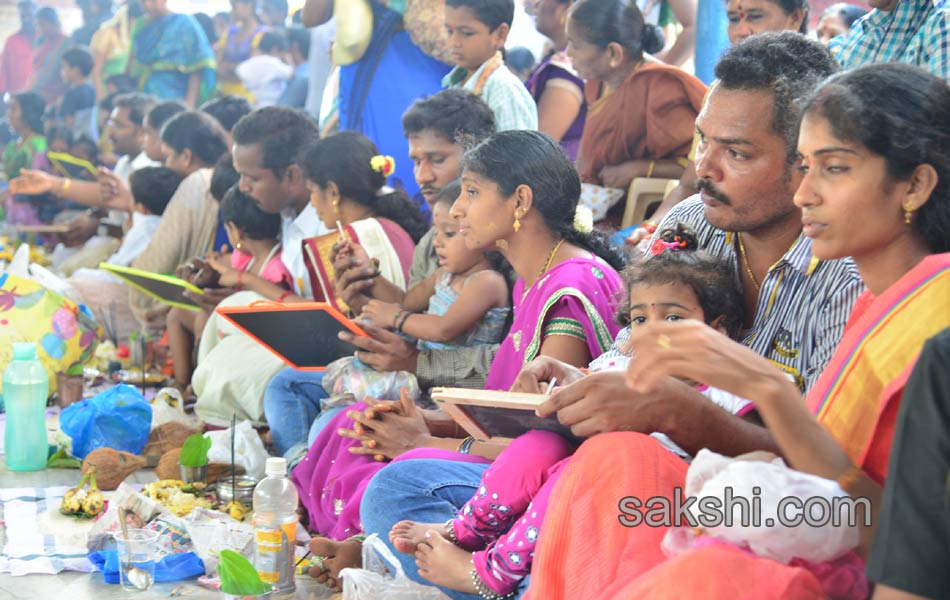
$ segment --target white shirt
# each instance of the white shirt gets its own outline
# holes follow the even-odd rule
[[[256,100],[254,107],[257,108],[274,105],[286,88],[289,81],[293,77],[294,69],[275,56],[260,54],[245,60],[236,67],[235,72],[247,89],[252,93]]]
[[[281,259],[284,265],[293,278],[294,292],[298,295],[309,298],[313,297],[310,281],[310,277],[305,264],[302,245],[304,239],[325,234],[329,231],[318,217],[314,208],[309,204],[298,214],[292,209],[286,209],[281,212],[282,225],[281,232],[281,242],[282,246]]]
[[[315,118],[319,118],[322,98],[324,94],[324,89],[333,67],[330,57],[330,46],[335,36],[335,19],[331,19],[327,22],[310,30],[311,36],[311,42],[308,62],[310,71],[309,76],[309,87],[306,105],[306,111]]]
[[[161,163],[149,159],[145,152],[141,152],[133,158],[128,155],[121,156],[117,161],[113,172],[128,185],[130,176],[133,172],[145,167],[154,167],[161,166]]]
[[[161,216],[134,212],[132,216],[132,226],[125,234],[118,250],[107,260],[110,265],[127,266],[145,250],[161,220]]]

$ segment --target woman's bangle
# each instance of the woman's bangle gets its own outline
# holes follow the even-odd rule
[[[400,317],[407,311],[401,310],[394,315],[392,322],[392,327],[395,331],[397,328],[397,323]]]
[[[58,194],[61,198],[68,191],[71,185],[71,179],[67,177],[61,179],[62,183],[61,182],[60,188]]]
[[[402,333],[405,323],[409,317],[412,313],[408,311],[404,311],[396,327],[396,331]]]
[[[473,561],[472,562],[472,568],[470,573],[476,593],[482,598],[489,600],[502,600],[513,599],[516,595],[515,591],[507,594],[498,594],[492,591],[484,582],[478,574]]]
[[[655,167],[656,166],[655,161],[651,160],[650,162],[645,176],[648,178],[652,177]]]
[[[285,299],[291,295],[293,294],[292,290],[287,290],[282,293],[276,300],[276,302],[281,303],[283,303]]]
[[[475,441],[474,436],[468,436],[458,446],[456,451],[461,454],[469,454],[472,447]]]

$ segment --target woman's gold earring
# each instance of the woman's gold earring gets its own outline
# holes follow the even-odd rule
[[[905,224],[911,224],[912,222],[914,207],[912,203],[908,201],[903,205],[904,211],[904,220]]]
[[[340,215],[339,203],[339,199],[337,198],[332,201],[332,205],[335,215],[338,216]]]
[[[565,14],[562,14],[560,18],[560,24],[563,25],[561,26],[566,25],[566,20],[567,18]]]
[[[515,215],[515,219],[513,225],[513,229],[515,233],[519,232],[521,225],[518,215]]]

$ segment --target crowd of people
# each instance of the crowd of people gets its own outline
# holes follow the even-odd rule
[[[895,599],[950,596],[947,490],[950,380],[950,6],[941,0],[871,0],[870,8],[799,0],[723,0],[729,41],[709,86],[687,72],[696,40],[695,0],[530,0],[525,3],[549,49],[528,73],[512,46],[513,0],[353,1],[307,0],[291,26],[281,0],[231,0],[232,12],[202,19],[169,11],[165,0],[129,0],[113,14],[110,3],[86,0],[85,27],[66,37],[52,9],[20,1],[21,29],[6,42],[0,68],[11,138],[3,154],[6,223],[62,223],[52,262],[96,316],[108,315],[120,340],[142,330],[167,339],[176,385],[196,399],[195,412],[210,425],[227,425],[234,415],[265,427],[272,453],[288,458],[317,563],[310,574],[337,590],[342,569],[360,565],[363,536],[376,533],[395,551],[407,576],[456,598],[814,597]],[[726,542],[716,529],[676,531],[674,501],[698,477],[690,461],[710,451],[737,461],[771,463],[780,477],[809,476],[832,495],[868,500],[854,522],[826,528],[788,562],[758,545]],[[340,335],[358,349],[319,372],[294,370],[216,311],[263,300],[283,303],[326,301],[358,321],[368,336]],[[550,394],[536,412],[570,428],[571,438],[534,429],[507,443],[476,440],[429,401],[428,390],[440,386]],[[172,308],[95,268],[101,261],[184,278],[204,290],[187,296],[201,309]],[[671,191],[645,221],[615,235],[633,181],[669,179]],[[95,166],[83,179],[56,170],[62,153]],[[642,499],[634,512],[666,524],[625,525],[629,498]],[[791,530],[775,527],[770,542],[780,548]],[[852,541],[829,557],[826,548],[844,537]],[[672,548],[676,533],[692,541]]]

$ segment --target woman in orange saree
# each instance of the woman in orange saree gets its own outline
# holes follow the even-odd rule
[[[950,86],[910,66],[873,65],[832,77],[807,103],[799,143],[804,178],[794,200],[802,210],[805,235],[813,239],[813,254],[820,259],[852,256],[868,289],[858,301],[838,349],[804,403],[794,386],[762,358],[696,322],[653,324],[633,333],[638,357],[627,374],[633,390],[648,391],[666,376],[685,377],[753,400],[790,467],[836,481],[853,497],[870,497],[873,518],[879,499],[903,385],[925,341],[950,324],[950,134]],[[684,484],[686,465],[656,455],[655,442],[639,434],[616,433],[597,437],[585,443],[565,470],[552,497],[532,575],[529,598],[735,598],[823,598],[822,584],[809,572],[723,546],[694,549],[668,562],[659,547],[665,527],[623,527],[621,504],[627,496],[671,498]],[[874,534],[873,526],[861,528],[858,555],[866,555]],[[863,215],[861,228],[854,228],[855,214]]]

